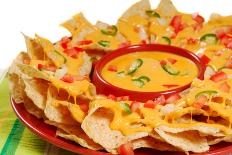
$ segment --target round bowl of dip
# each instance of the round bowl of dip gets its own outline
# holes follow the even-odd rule
[[[108,54],[103,57],[97,62],[95,66],[93,75],[92,80],[95,85],[98,94],[110,95],[111,94],[115,96],[129,96],[131,100],[142,101],[153,100],[158,97],[162,95],[165,97],[181,92],[186,89],[189,88],[193,79],[198,78],[202,80],[204,77],[205,65],[201,61],[199,57],[192,53],[187,50],[173,46],[156,44],[148,44],[144,45],[138,45],[130,46],[118,49]]]

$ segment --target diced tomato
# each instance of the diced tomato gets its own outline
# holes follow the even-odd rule
[[[140,107],[141,103],[139,102],[133,101],[130,106],[131,111],[134,112],[139,112]]]
[[[192,19],[196,21],[197,23],[201,24],[205,21],[203,17],[197,13],[196,13],[192,15]]]
[[[230,92],[230,88],[231,88],[227,82],[223,82],[225,83],[220,84],[219,89],[224,92],[229,93]]]
[[[232,58],[230,57],[227,61],[224,67],[232,69]]]
[[[166,102],[165,97],[162,95],[157,98],[155,98],[153,102],[156,104],[164,105]]]
[[[69,83],[73,83],[74,82],[74,78],[70,75],[66,75],[60,79],[63,81]]]
[[[195,104],[193,104],[195,108],[200,109],[202,108],[207,101],[208,100],[206,96],[201,96],[193,103]]]
[[[65,49],[64,52],[65,53],[69,56],[73,58],[77,58],[77,54],[78,54],[76,50],[73,48],[71,49]]]
[[[167,88],[171,88],[179,86],[180,85],[172,84],[163,84],[162,86]]]
[[[221,41],[222,37],[223,39],[226,34],[226,31],[225,33],[224,29],[218,29],[218,31],[217,29],[215,33],[217,37],[218,37]]]
[[[141,44],[143,45],[147,44],[146,40],[141,40]]]
[[[176,101],[182,98],[181,97],[178,93],[176,94],[174,94],[170,96],[166,99],[166,104],[174,103]]]
[[[192,25],[193,29],[196,31],[198,31],[202,29],[203,25],[203,24],[196,23]]]
[[[82,48],[78,47],[74,47],[74,50],[77,52],[83,52],[85,50]]]
[[[199,40],[191,37],[188,37],[187,39],[187,43],[190,44],[195,44],[199,42]]]
[[[63,49],[67,49],[68,47],[69,42],[70,44],[71,39],[68,37],[66,36],[62,38],[60,42],[61,46]]]
[[[157,103],[153,102],[155,101],[149,100],[145,103],[144,102],[144,107],[147,108],[149,108],[154,109]]]
[[[199,56],[201,60],[205,65],[209,63],[211,60],[211,59],[204,54],[200,54]]]
[[[120,145],[118,149],[118,153],[121,155],[134,155],[133,147],[132,143],[128,142],[128,143]]]
[[[223,80],[227,79],[227,77],[226,73],[225,73],[221,71],[211,76],[210,79],[211,80],[215,82],[223,81]]]
[[[89,107],[89,103],[83,103],[79,104],[79,105],[82,111],[86,113],[87,111],[88,113]]]
[[[44,69],[52,72],[55,72],[57,68],[55,67],[57,66],[51,65],[47,66],[45,66]]]
[[[219,103],[223,103],[224,100],[223,97],[217,96],[214,97],[210,100],[213,102]]]
[[[111,64],[108,68],[108,71],[117,72],[117,66],[112,66]]]
[[[28,58],[24,59],[23,58],[23,63],[29,65],[30,63],[30,59],[26,59]]]
[[[177,61],[178,60],[171,58],[166,59],[172,64],[175,64]]]
[[[116,101],[117,99],[114,95],[110,94],[106,97],[109,99]]]
[[[232,49],[232,36],[230,35],[226,35],[228,34],[224,35],[221,39],[221,43],[225,45],[226,48]]]
[[[166,60],[161,60],[160,63],[161,66],[163,66],[167,64]]]
[[[79,45],[88,45],[94,42],[91,40],[81,40],[83,41],[79,41],[78,44]]]
[[[171,26],[173,27],[176,34],[184,29],[187,25],[186,24],[182,22],[182,15],[177,15],[173,17],[170,23]]]
[[[42,64],[38,64],[37,67],[40,71],[41,70],[44,68],[44,65]]]
[[[129,100],[129,96],[119,96],[121,97],[117,97],[117,101],[128,101]]]

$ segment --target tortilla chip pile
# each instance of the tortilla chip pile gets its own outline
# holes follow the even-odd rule
[[[179,151],[187,153],[192,152],[198,153],[208,151],[210,146],[223,141],[232,142],[232,133],[231,129],[232,115],[231,89],[232,83],[231,74],[232,62],[231,58],[232,50],[232,16],[225,17],[213,14],[208,22],[205,22],[203,17],[197,13],[189,14],[179,13],[169,0],[162,0],[156,9],[152,9],[148,0],[142,0],[131,7],[120,17],[116,25],[109,25],[100,21],[93,25],[87,21],[82,13],[77,14],[61,25],[71,32],[71,37],[64,37],[55,44],[36,34],[34,39],[24,35],[27,47],[27,52],[21,52],[11,65],[9,75],[11,94],[15,101],[24,105],[27,111],[38,118],[43,118],[46,123],[57,127],[57,135],[66,139],[71,140],[84,147],[95,150],[105,150],[114,154],[120,153],[120,147],[127,143],[135,149],[140,148],[150,148],[163,151]],[[205,75],[205,80],[201,81],[195,78],[190,89],[178,94],[178,98],[168,98],[163,103],[159,102],[162,97],[148,102],[159,103],[150,108],[144,107],[144,103],[131,101],[126,97],[105,96],[96,94],[95,87],[91,82],[90,75],[92,68],[92,62],[102,56],[94,53],[88,54],[89,50],[97,50],[109,52],[120,47],[136,44],[157,44],[155,43],[173,45],[188,49],[199,55],[204,63],[208,65]],[[139,105],[136,109],[130,108],[135,103]]]

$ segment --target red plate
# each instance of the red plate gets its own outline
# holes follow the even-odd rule
[[[17,116],[22,122],[25,125],[34,133],[40,137],[44,140],[49,142],[57,146],[70,151],[81,154],[96,155],[110,155],[109,153],[97,151],[92,150],[84,148],[77,144],[71,141],[66,140],[55,136],[56,130],[56,128],[47,124],[44,123],[42,119],[39,119],[28,113],[25,108],[23,104],[16,104],[12,98],[11,99],[11,104]],[[211,147],[209,152],[198,154],[191,154],[194,155],[229,155],[232,151],[232,143],[227,143],[223,142],[218,144]],[[163,152],[157,151],[150,149],[139,149],[135,151],[135,155],[152,155],[156,154],[157,155],[184,155],[183,153],[175,152],[177,153],[171,152]]]

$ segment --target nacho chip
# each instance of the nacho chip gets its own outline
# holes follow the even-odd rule
[[[161,0],[159,4],[156,9],[157,12],[162,16],[166,18],[170,18],[177,14],[177,10],[173,4],[170,0]]]
[[[163,142],[148,136],[149,137],[145,137],[138,139],[136,139],[132,141],[133,147],[133,149],[144,148],[151,148],[156,150],[165,151],[179,151],[178,149],[171,145],[165,142]]]
[[[74,141],[84,147],[86,147],[90,149],[97,150],[103,149],[102,148],[102,147],[94,142],[86,135],[78,124],[72,125],[63,124],[50,121],[45,121],[45,123],[58,127],[57,133],[56,133],[57,135],[66,139]]]
[[[146,10],[150,10],[151,9],[150,4],[148,0],[141,0],[141,1],[136,3],[129,8],[119,19],[117,24],[119,32],[129,41],[132,43],[130,44],[139,44],[142,42],[148,42],[148,25],[149,25],[148,21],[148,17],[146,14]]]
[[[74,125],[78,123],[72,118],[72,117],[68,109],[67,105],[57,105],[56,102],[53,102],[57,99],[54,97],[58,95],[56,90],[55,89],[50,87],[48,90],[47,97],[46,106],[44,110],[45,116],[51,121],[64,124],[70,124]]]
[[[187,131],[179,133],[172,133],[166,132],[156,128],[155,131],[168,143],[180,149],[187,153],[190,151],[195,153],[204,152],[209,150],[209,147],[207,141],[205,137],[201,137],[198,132],[191,131]]]
[[[47,59],[42,47],[38,42],[35,41],[37,40],[35,40],[24,34],[23,34],[25,41],[27,49],[27,52],[31,59],[43,60]]]
[[[23,102],[24,106],[29,113],[35,116],[40,119],[41,118],[45,118],[43,110],[42,110],[35,105],[33,101],[34,100],[32,100],[29,98],[25,96],[23,100]]]

